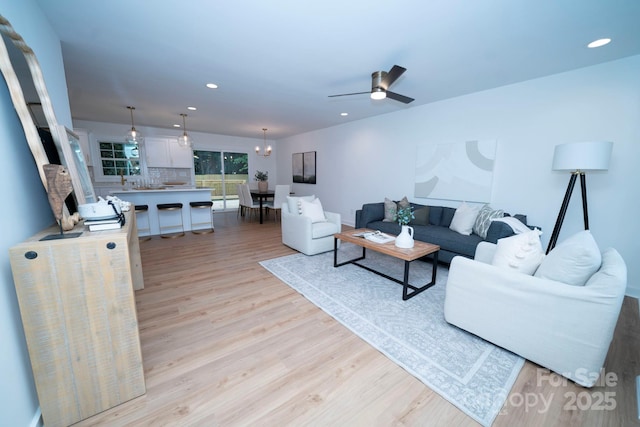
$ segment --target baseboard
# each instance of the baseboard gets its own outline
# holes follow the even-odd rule
[[[38,407],[31,422],[29,426],[32,427],[43,427],[43,423],[41,411],[40,407]]]
[[[628,296],[633,297],[637,299],[640,299],[640,289],[635,288],[627,287],[625,294]]]

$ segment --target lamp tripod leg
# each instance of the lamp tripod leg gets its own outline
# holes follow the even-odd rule
[[[577,173],[572,173],[568,185],[559,214],[550,239],[549,244],[546,251],[547,254],[555,247],[560,231],[568,206],[577,177]],[[587,207],[586,206],[586,198],[583,198],[583,206]]]
[[[586,177],[584,172],[580,172],[581,189],[582,197],[583,212],[584,222],[584,228],[585,230],[589,230],[588,214],[587,202],[586,181]]]

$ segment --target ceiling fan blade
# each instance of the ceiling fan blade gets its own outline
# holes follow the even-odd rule
[[[403,95],[398,94],[394,92],[388,91],[386,91],[387,98],[390,98],[403,103],[407,104],[413,101],[414,101],[414,99]]]
[[[379,86],[386,90],[406,71],[406,68],[396,65],[394,65],[390,71],[386,75]]]
[[[348,93],[344,94],[330,95],[327,97],[333,97],[348,96],[353,95],[366,94],[370,94],[370,91],[368,91],[366,92]]]

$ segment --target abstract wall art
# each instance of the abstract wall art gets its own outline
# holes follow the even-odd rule
[[[480,202],[490,202],[497,142],[493,140],[473,140],[461,143],[443,144],[418,147],[417,152],[414,195],[419,198],[426,198]]]

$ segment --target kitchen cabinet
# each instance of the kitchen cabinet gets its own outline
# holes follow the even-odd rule
[[[134,214],[127,211],[125,225],[121,229],[90,232],[80,223],[71,232],[83,232],[79,237],[53,240],[41,240],[44,236],[59,234],[59,228],[52,227],[9,249],[10,261],[30,358],[43,419],[46,426],[67,426],[146,393],[134,293],[134,288],[143,288],[143,280],[139,246]]]
[[[193,152],[191,148],[179,146],[176,139],[168,138],[145,138],[145,154],[148,167],[179,168],[193,168]]]

